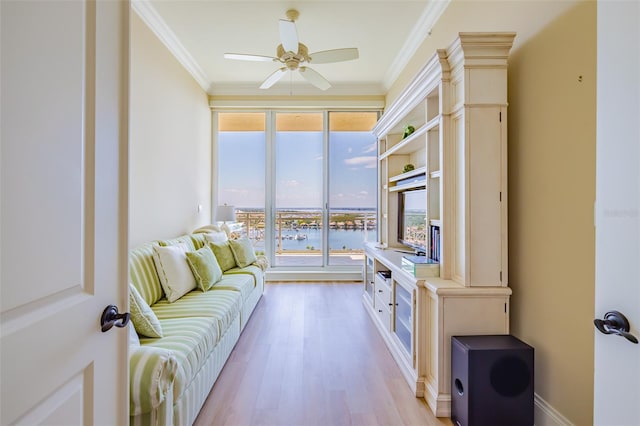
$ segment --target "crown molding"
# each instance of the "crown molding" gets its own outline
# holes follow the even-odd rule
[[[242,110],[287,109],[293,108],[298,109],[345,109],[382,110],[385,103],[383,96],[277,96],[263,96],[259,97],[251,96],[209,96],[209,106],[215,110],[223,110],[227,109],[236,110]]]
[[[211,84],[206,74],[192,56],[182,44],[174,33],[151,4],[148,0],[131,0],[131,7],[174,56],[179,62],[192,76],[205,92],[208,92]]]
[[[386,93],[380,84],[356,83],[349,84],[345,83],[333,84],[328,90],[322,91],[307,83],[303,82],[297,82],[293,83],[278,83],[267,90],[259,89],[258,85],[254,83],[221,83],[213,84],[209,90],[209,94],[214,96],[237,95],[251,95],[259,97],[279,95],[286,96],[314,96],[318,97],[337,96],[384,96]]]
[[[449,4],[452,0],[435,0],[429,1],[425,9],[410,33],[407,39],[392,62],[391,66],[386,73],[383,79],[383,86],[387,91],[395,81],[406,66],[424,40],[429,36],[433,27]]]

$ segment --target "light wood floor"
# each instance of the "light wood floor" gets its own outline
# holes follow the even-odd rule
[[[209,425],[323,425],[451,425],[449,419],[436,419],[423,400],[412,395],[397,366],[362,305],[360,284],[340,283],[268,283],[263,299],[259,303],[194,424],[198,426]]]

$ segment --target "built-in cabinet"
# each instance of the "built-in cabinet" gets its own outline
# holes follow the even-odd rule
[[[413,391],[419,397],[424,397],[437,416],[450,416],[450,338],[455,335],[484,334],[507,334],[509,330],[509,296],[507,264],[507,59],[515,33],[462,33],[447,49],[439,49],[392,104],[388,106],[373,130],[378,139],[379,191],[379,242],[366,247],[363,301]],[[402,267],[402,259],[408,248],[398,241],[399,199],[403,191],[426,190],[425,213],[426,255],[439,264],[439,277],[418,278]]]

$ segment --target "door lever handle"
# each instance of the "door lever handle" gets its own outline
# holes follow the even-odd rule
[[[605,314],[604,319],[595,319],[594,324],[597,329],[604,334],[612,334],[624,337],[629,341],[635,344],[638,344],[638,339],[633,334],[629,333],[630,327],[628,320],[623,314],[617,311],[610,311]]]
[[[130,319],[130,314],[126,312],[121,314],[118,312],[118,308],[114,305],[108,305],[103,312],[101,318],[101,329],[103,333],[111,329],[114,325],[121,328],[126,326]]]

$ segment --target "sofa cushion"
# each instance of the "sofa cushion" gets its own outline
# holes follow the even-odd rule
[[[206,241],[212,243],[222,243],[229,240],[226,232],[221,230],[222,231],[211,231],[205,234],[204,235]]]
[[[128,341],[128,346],[131,348],[139,347],[140,346],[140,342],[139,337],[133,325],[129,326],[131,327],[127,327],[128,329],[129,340]]]
[[[220,338],[214,317],[201,317],[193,316],[184,318],[162,319],[161,321],[164,332],[164,337],[159,339],[151,339],[141,338],[141,346],[169,350],[176,360],[177,368],[174,384],[174,401],[180,397],[207,360]]]
[[[154,338],[161,337],[163,336],[161,324],[155,314],[144,300],[134,285],[130,284],[129,289],[130,317],[136,332],[141,335]]]
[[[174,303],[169,303],[166,299],[162,299],[151,307],[158,317],[163,325],[163,330],[165,333],[163,320],[168,319],[191,317],[213,317],[216,321],[217,328],[220,336],[224,333],[239,313],[242,305],[242,296],[236,291],[218,289],[214,288],[204,293],[198,290],[190,292]]]
[[[129,271],[131,283],[135,286],[141,296],[148,305],[152,305],[163,297],[163,291],[155,266],[153,258],[153,248],[158,243],[146,243],[130,251],[128,256],[129,262]]]
[[[232,268],[236,267],[236,262],[232,251],[228,241],[223,242],[209,243],[223,272],[224,272]]]
[[[172,351],[155,347],[148,344],[147,345],[130,348],[129,353],[130,367],[129,371],[130,399],[130,415],[138,415],[146,413],[158,408],[166,399],[167,394],[174,381],[177,370],[176,358]]]
[[[262,287],[263,282],[264,278],[264,274],[259,266],[255,265],[250,265],[242,268],[236,267],[231,269],[225,272],[225,275],[240,274],[248,275],[253,277],[254,281],[254,285]]]
[[[190,237],[194,246],[195,250],[202,248],[203,246],[207,244],[204,233],[195,233],[190,235]]]
[[[234,290],[240,292],[243,300],[247,300],[249,296],[255,287],[255,279],[251,275],[245,274],[228,274],[223,276],[221,280],[216,283],[213,288],[215,289],[228,290]]]
[[[209,290],[212,286],[222,278],[222,271],[211,248],[207,244],[201,248],[195,251],[186,253],[186,258],[196,280],[197,285],[200,290],[205,291]]]
[[[193,241],[190,235],[184,235],[172,239],[162,240],[158,240],[158,245],[163,246],[171,246],[181,244],[185,244],[188,251],[192,251],[196,249]]]
[[[190,249],[184,242],[169,246],[155,246],[153,249],[153,257],[161,284],[167,299],[171,303],[173,303],[185,294],[196,288],[196,282],[193,274],[186,260],[186,252]]]
[[[229,240],[229,244],[233,254],[236,263],[238,267],[245,267],[251,264],[257,260],[256,254],[252,242],[247,238],[242,238],[235,240]]]

